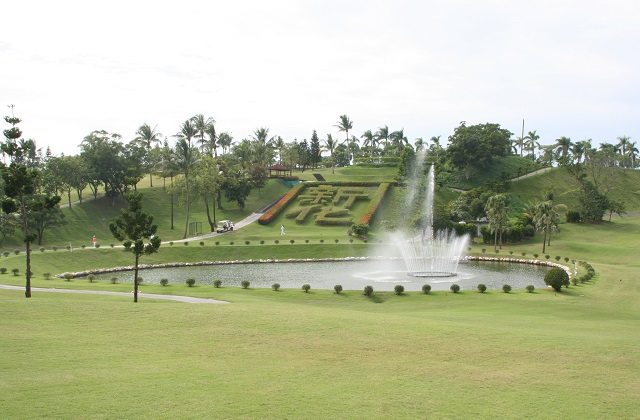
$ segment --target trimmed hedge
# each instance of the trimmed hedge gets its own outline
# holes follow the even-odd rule
[[[258,219],[259,224],[266,225],[270,223],[275,217],[279,215],[282,210],[305,189],[308,184],[306,183],[300,183],[295,186],[279,201]]]
[[[359,223],[364,224],[370,224],[376,212],[383,200],[391,184],[389,183],[381,183],[371,199],[364,213],[360,219]]]

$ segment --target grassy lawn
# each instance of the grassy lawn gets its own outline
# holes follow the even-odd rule
[[[129,297],[35,293],[32,299],[25,299],[22,291],[0,290],[0,403],[5,418],[59,417],[68,418],[205,417],[230,418],[386,418],[444,417],[635,418],[640,410],[640,317],[637,251],[640,218],[625,218],[595,226],[563,225],[560,233],[554,236],[548,253],[590,261],[599,273],[593,281],[556,294],[550,290],[480,293],[475,292],[396,295],[376,292],[371,300],[356,290],[337,295],[329,291],[270,290],[254,289],[143,285],[143,292],[182,294],[226,300],[232,305],[201,305],[145,299],[134,305]],[[259,255],[358,254],[367,244],[309,244],[298,245],[184,246],[163,247],[168,259],[198,258],[214,251],[222,258]],[[126,262],[131,256],[113,249],[34,253],[36,270],[54,270],[58,264],[82,266]],[[37,275],[36,286],[89,288],[130,292],[131,285],[42,279]],[[541,252],[538,237],[534,242],[505,247],[501,253]],[[20,278],[7,274],[0,277],[2,283],[23,284]],[[25,259],[21,255],[1,258],[7,267]],[[473,253],[489,246],[475,244]]]

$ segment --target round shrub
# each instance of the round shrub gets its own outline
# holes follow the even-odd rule
[[[496,249],[495,252],[497,254],[501,251],[498,249]]]
[[[336,244],[339,243],[339,239],[335,239],[335,242]]]
[[[199,242],[200,246],[204,246],[205,245],[204,241],[201,241]]]
[[[114,248],[115,245],[112,243],[110,245],[111,248]]]
[[[143,283],[143,281],[144,281],[142,277],[138,276],[140,277],[137,277],[137,282],[139,285]]]
[[[486,285],[484,284],[478,284],[477,288],[480,293],[484,293],[487,289]]]
[[[40,252],[44,252],[45,250],[45,248],[43,247],[41,247],[39,248]]]
[[[72,245],[67,245],[65,248],[70,251],[72,247],[70,246]],[[57,250],[57,248],[58,247],[54,247],[55,249],[53,250]]]
[[[514,252],[513,251],[509,251],[509,254],[512,255],[513,255]]]
[[[95,279],[95,275],[93,274],[89,274],[87,277],[88,281],[92,283]]]
[[[561,288],[564,284],[569,282],[569,277],[567,273],[563,269],[556,267],[554,267],[547,272],[544,278],[545,284],[553,288],[556,292],[560,292]]]
[[[539,254],[535,253],[533,254],[534,258],[538,258]]]
[[[234,241],[230,241],[229,245],[234,245]]]
[[[565,214],[567,224],[568,223],[576,223],[580,222],[581,218],[580,213],[574,210],[568,210]]]
[[[96,248],[100,248],[100,244],[98,243],[96,243],[94,247]]]
[[[263,240],[261,240],[260,243],[262,245],[266,242]]]
[[[117,284],[118,280],[118,278],[116,277],[111,277],[110,282],[111,280],[111,284]]]
[[[4,251],[3,254],[6,258],[7,257],[11,254],[7,251]],[[54,250],[56,250],[56,247],[54,247]]]
[[[505,283],[502,287],[502,291],[505,293],[509,293],[512,289],[510,285],[506,284]]]
[[[160,281],[160,285],[164,287],[168,285],[169,282],[167,278],[162,278]]]
[[[486,248],[482,248],[482,250],[481,250],[483,254],[486,253]]]
[[[183,245],[188,246],[189,242],[186,241],[182,243],[185,244]]]
[[[74,276],[70,273],[65,273],[64,276],[65,281],[71,281],[71,280],[73,277]]]
[[[81,248],[84,249],[86,248],[86,245],[81,245]]]
[[[274,283],[272,286],[272,290],[274,291],[278,291],[280,287],[280,284],[278,283]]]
[[[562,256],[555,256],[555,260],[558,261],[560,261],[561,257]]]
[[[340,294],[342,292],[343,288],[341,285],[335,285],[334,288],[334,290],[336,294]]]
[[[2,274],[6,274],[8,270],[6,267],[0,267],[0,273]]]
[[[248,289],[250,285],[250,282],[248,280],[245,280],[241,281],[241,287],[244,289]]]
[[[401,295],[404,291],[405,289],[403,285],[397,285],[394,287],[394,291],[396,295]]]
[[[305,284],[302,286],[302,290],[307,294],[311,287],[309,284]]]
[[[16,255],[19,255],[20,254],[20,250],[16,249],[12,252]]]
[[[309,241],[308,238],[307,240],[306,238],[305,243],[307,243],[308,245]]]
[[[173,243],[175,242],[171,241],[169,242],[170,246],[173,246],[175,244]]]
[[[545,255],[545,259],[549,260],[550,259],[550,255],[546,254],[548,255]]]
[[[246,240],[245,243],[245,245],[250,245],[250,241],[248,240]]]
[[[372,286],[368,285],[369,286],[365,286],[364,291],[364,295],[368,297],[372,296],[374,290]]]
[[[220,245],[220,242],[219,241],[215,241],[215,245],[218,246]]]
[[[348,242],[353,243],[353,239],[352,238],[348,240],[350,241]]]
[[[570,259],[568,258],[570,257],[565,257],[564,259],[565,263],[568,263]]]
[[[290,242],[292,244],[296,243],[295,242],[295,240],[291,239]]]
[[[195,284],[196,280],[193,278],[189,278],[186,280],[186,284],[189,286],[187,287],[193,287]]]
[[[320,239],[320,243],[324,243],[324,239]]]
[[[222,283],[222,281],[218,279],[216,280],[214,280],[213,283],[214,287],[219,288],[221,287]]]
[[[525,289],[527,292],[528,293],[533,293],[535,289],[536,288],[532,285],[527,285],[525,288]]]
[[[526,252],[522,252],[521,254],[524,258],[526,256]]]
[[[431,290],[431,285],[427,284],[424,284],[422,287],[422,292],[425,294],[429,294]]]
[[[454,293],[458,293],[460,290],[460,286],[456,284],[452,284],[450,288],[450,290]]]
[[[51,273],[49,272],[45,272],[44,274],[43,272],[43,277],[46,279],[50,279],[51,277]]]
[[[17,268],[13,268],[15,269],[12,269],[12,272],[14,276],[18,276],[19,275],[19,271],[21,271]]]
[[[275,242],[274,240],[275,244],[279,244],[279,240],[275,240]]]

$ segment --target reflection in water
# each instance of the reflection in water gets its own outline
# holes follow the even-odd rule
[[[476,290],[478,283],[483,283],[491,290],[500,290],[503,284],[508,284],[514,289],[522,289],[530,284],[538,288],[546,287],[543,280],[548,267],[520,264],[493,262],[461,262],[458,268],[457,276],[449,277],[419,278],[408,276],[405,264],[401,259],[376,259],[363,261],[307,262],[246,264],[236,264],[190,267],[147,269],[139,271],[145,283],[159,284],[161,278],[167,278],[170,284],[185,284],[186,278],[195,278],[197,284],[205,284],[212,285],[215,280],[221,280],[224,286],[239,286],[244,279],[250,281],[251,287],[270,288],[273,283],[279,283],[283,289],[290,288],[300,289],[303,284],[309,284],[312,289],[321,289],[332,290],[335,285],[341,285],[344,290],[361,290],[368,285],[379,291],[392,291],[395,285],[402,284],[406,291],[420,291],[424,284],[430,284],[433,290],[448,290],[453,283],[458,284],[462,290]],[[103,274],[98,278],[109,279],[115,275],[121,281],[132,281],[133,272]]]

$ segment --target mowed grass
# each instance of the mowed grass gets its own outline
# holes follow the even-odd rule
[[[143,285],[142,292],[190,295],[230,301],[230,305],[205,305],[143,299],[135,305],[129,297],[35,293],[33,298],[25,299],[22,291],[0,290],[0,404],[5,418],[59,417],[64,418],[214,417],[219,418],[412,418],[420,417],[635,418],[640,410],[640,310],[637,303],[640,292],[636,254],[639,245],[640,218],[620,218],[597,226],[563,225],[547,253],[590,261],[599,273],[594,280],[557,293],[547,290],[479,293],[465,289],[461,293],[403,294],[375,292],[371,300],[358,291],[317,291],[254,289]],[[356,253],[368,244],[327,244],[197,247],[193,245],[167,248],[177,252],[238,252],[294,252]],[[131,285],[36,279],[37,285],[131,291]],[[71,253],[83,266],[93,254],[97,262],[128,254],[109,248]],[[529,243],[505,246],[500,254],[541,251],[540,237]],[[34,253],[34,264],[48,267],[41,260],[61,253]],[[472,252],[477,253],[487,245],[475,244]],[[21,257],[2,258],[5,263]],[[15,278],[7,273],[2,280]]]

